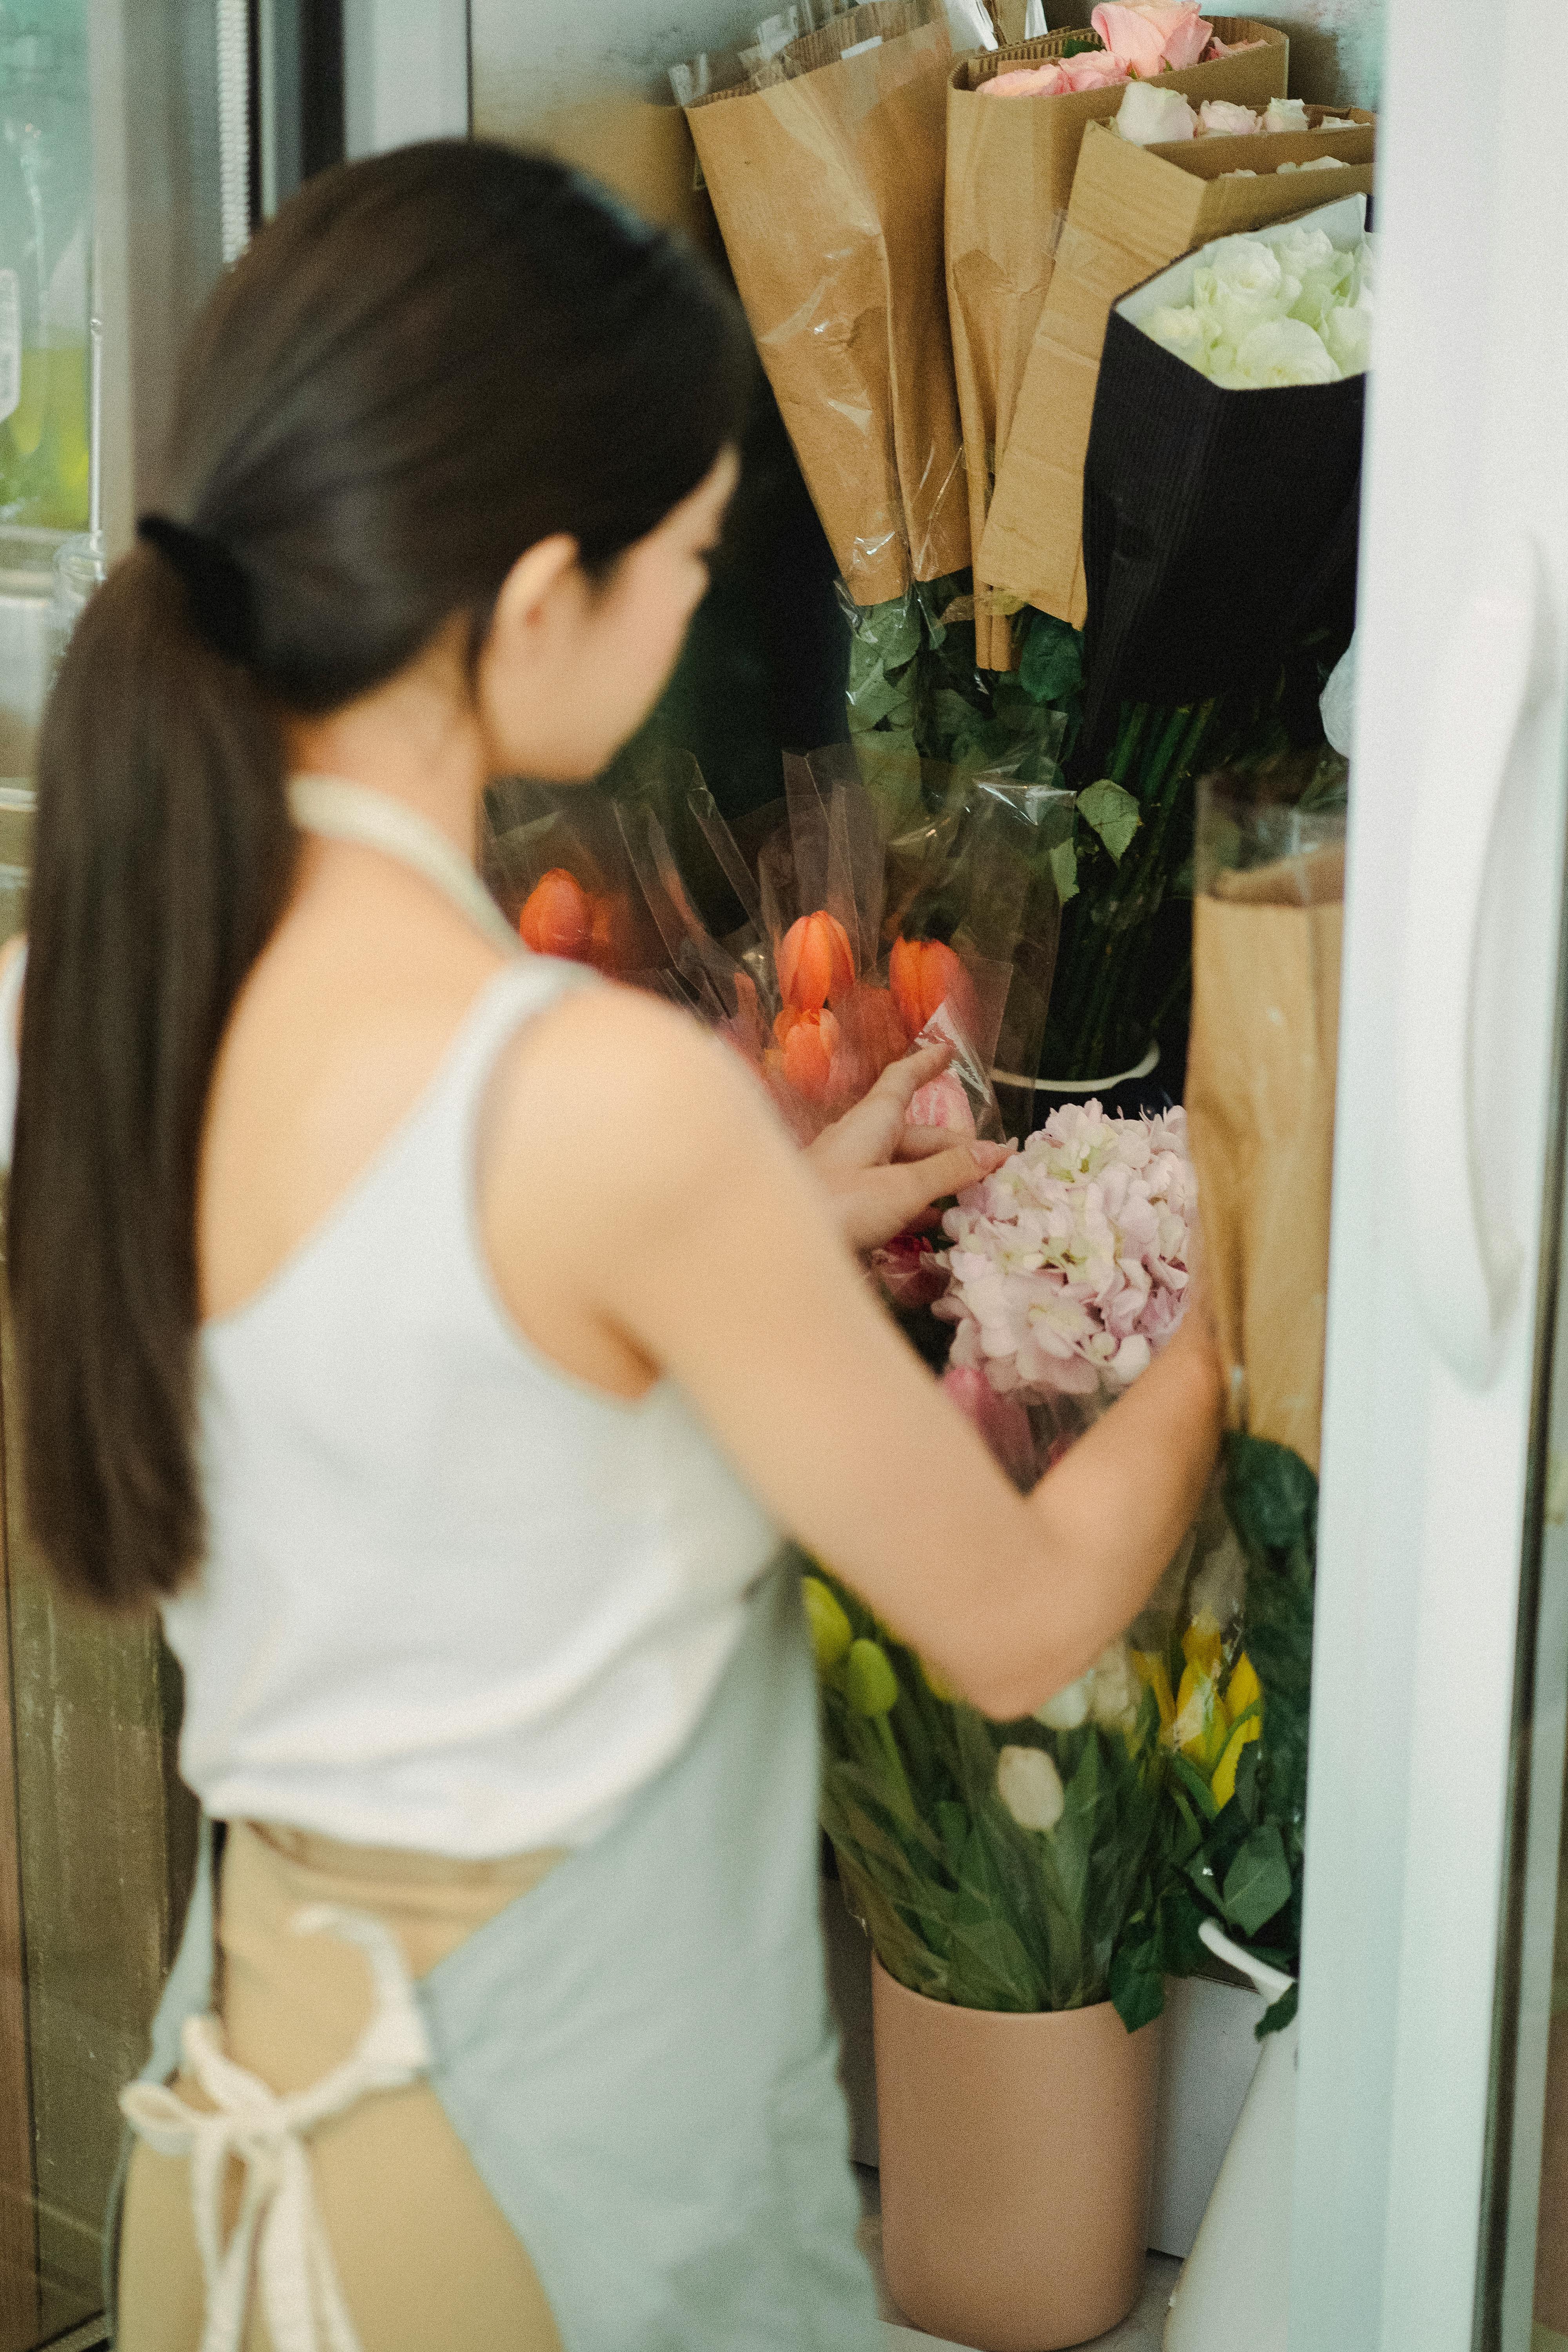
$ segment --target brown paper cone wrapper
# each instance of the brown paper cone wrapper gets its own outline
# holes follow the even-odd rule
[[[987,602],[995,588],[1016,585],[985,571],[981,548],[994,483],[1000,478],[1031,348],[1051,284],[1058,232],[1068,211],[1080,146],[1089,124],[1111,121],[1120,109],[1125,89],[1068,93],[1052,98],[992,99],[983,88],[994,75],[1058,58],[1070,29],[963,59],[952,69],[948,95],[946,224],[947,291],[966,466],[972,544],[976,551],[977,652],[981,667],[1006,667],[1011,660],[1011,630]],[[1259,40],[1260,47],[1158,79],[1194,98],[1231,98],[1256,105],[1285,94],[1289,43],[1277,29],[1240,18],[1213,20],[1226,40]]]
[[[858,9],[789,47],[784,78],[764,89],[719,94],[689,109],[688,119],[739,291],[805,478],[843,578],[857,604],[877,604],[969,564],[968,515],[942,271],[946,85],[952,55],[944,20],[924,23],[919,0],[864,0]],[[838,52],[880,36],[879,45],[846,59]]]
[[[1193,1013],[1186,1095],[1191,1146],[1198,1177],[1207,1280],[1228,1381],[1231,1425],[1293,1448],[1317,1472],[1320,1455],[1342,915],[1343,852],[1331,849],[1223,877],[1194,909]]]

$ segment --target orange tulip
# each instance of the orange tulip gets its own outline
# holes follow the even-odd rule
[[[885,988],[863,983],[857,985],[838,1010],[845,1034],[860,1050],[868,1064],[868,1080],[874,1080],[892,1063],[901,1058],[909,1048],[909,1037],[890,992]]]
[[[786,1003],[800,1013],[813,1013],[848,992],[854,983],[854,961],[848,937],[842,924],[826,911],[819,910],[798,919],[785,934],[778,949],[776,962],[780,988]]]
[[[594,927],[594,903],[569,870],[557,867],[546,873],[528,897],[519,918],[519,929],[525,944],[538,953],[580,961],[589,960]]]
[[[892,947],[889,967],[890,991],[909,1036],[915,1038],[944,1002],[950,1003],[958,1024],[972,1034],[974,1026],[973,990],[963,963],[951,948],[937,940],[911,941],[900,937]]]
[[[805,1101],[819,1102],[826,1096],[834,1053],[838,1041],[838,1025],[832,1013],[825,1009],[797,1014],[782,1040],[784,1074],[791,1086]]]

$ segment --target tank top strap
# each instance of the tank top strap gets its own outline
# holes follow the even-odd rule
[[[605,984],[594,971],[580,965],[533,953],[520,947],[516,958],[481,987],[449,1048],[437,1081],[442,1124],[453,1123],[468,1134],[496,1062],[520,1027],[578,991]]]

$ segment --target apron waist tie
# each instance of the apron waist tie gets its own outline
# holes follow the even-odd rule
[[[120,2107],[134,2132],[160,2155],[191,2158],[193,2220],[205,2281],[205,2314],[200,2352],[242,2352],[253,2257],[275,2352],[361,2352],[318,2210],[306,2136],[321,2123],[344,2113],[368,2092],[402,2088],[429,2069],[432,2054],[402,1950],[381,1919],[337,1906],[320,1905],[300,1911],[289,1924],[297,1934],[331,1933],[360,1947],[369,1963],[375,1999],[372,2017],[350,2055],[304,2091],[281,2097],[226,2055],[221,2022],[213,2015],[187,2020],[181,2038],[184,2065],[215,2106],[211,2113],[189,2106],[169,2085],[137,2083],[121,2092]],[[226,2248],[222,2244],[220,2215],[225,2171],[231,2156],[246,2168],[239,2215]]]

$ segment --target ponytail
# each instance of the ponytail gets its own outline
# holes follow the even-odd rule
[[[226,1021],[287,899],[296,841],[286,810],[284,719],[338,709],[395,675],[457,615],[479,643],[503,582],[523,551],[557,533],[571,537],[591,573],[606,569],[700,483],[743,423],[753,359],[734,299],[693,250],[640,223],[558,163],[479,142],[416,144],[321,174],[292,197],[213,292],[179,373],[161,513],[88,605],[68,651],[43,727],[17,1130],[8,1210],[9,1270],[22,1368],[26,1492],[37,1536],[66,1584],[122,1606],[174,1591],[202,1558],[202,1495],[192,1446],[197,1325],[196,1194],[206,1097]]]
[[[201,1554],[202,1508],[190,1444],[198,1302],[195,1220],[203,1126],[213,1063],[232,1004],[285,903],[296,840],[287,813],[282,732],[251,676],[195,635],[183,583],[164,555],[142,546],[120,563],[86,609],[62,666],[42,727],[16,1142],[7,1212],[7,1258],[24,1400],[22,1462],[32,1528],[62,1582],[101,1601],[123,1605],[174,1590]]]

